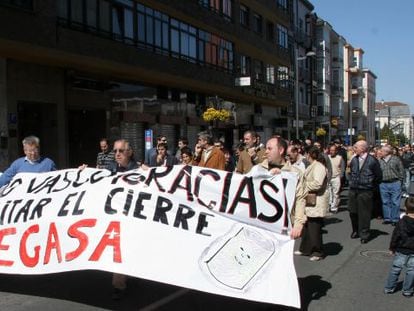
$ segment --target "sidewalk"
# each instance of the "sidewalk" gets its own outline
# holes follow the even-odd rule
[[[388,311],[393,310],[411,310],[414,306],[414,298],[406,298],[402,296],[400,290],[390,295],[383,294],[383,288],[392,260],[392,256],[388,254],[388,247],[393,227],[389,225],[383,225],[381,220],[373,218],[371,225],[372,239],[366,244],[360,244],[359,239],[350,239],[351,227],[349,216],[346,206],[347,191],[343,191],[341,198],[341,206],[338,213],[328,216],[325,223],[323,239],[324,247],[327,256],[324,260],[317,262],[310,262],[308,257],[295,256],[295,264],[301,289],[302,305],[302,310],[333,310],[337,311],[362,310]],[[296,247],[300,244],[298,240]]]

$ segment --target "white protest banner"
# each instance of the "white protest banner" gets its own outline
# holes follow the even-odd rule
[[[0,273],[27,274],[39,274],[88,269],[105,270],[222,295],[258,301],[300,307],[300,300],[296,275],[293,264],[293,241],[286,235],[280,234],[288,224],[289,207],[294,193],[293,187],[285,186],[281,175],[268,178],[260,177],[254,178],[227,172],[196,167],[178,165],[171,167],[161,167],[144,170],[139,169],[113,175],[109,171],[93,169],[78,170],[72,169],[39,174],[27,173],[18,174],[2,191],[0,198]]]

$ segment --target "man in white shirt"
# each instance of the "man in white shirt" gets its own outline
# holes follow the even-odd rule
[[[344,161],[342,157],[338,155],[337,145],[332,145],[329,149],[329,153],[328,158],[331,163],[332,169],[332,176],[330,181],[328,185],[328,190],[330,195],[329,198],[329,207],[331,212],[337,213],[339,204],[339,194],[341,186],[341,177],[343,173],[344,167]]]

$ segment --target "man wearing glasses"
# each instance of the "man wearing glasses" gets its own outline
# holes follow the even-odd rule
[[[115,162],[110,163],[108,168],[110,171],[115,173],[119,172],[123,172],[134,169],[138,168],[138,164],[134,161],[133,156],[133,152],[128,141],[124,139],[119,139],[114,142],[113,152],[115,156]],[[118,300],[122,297],[125,290],[127,286],[127,276],[122,274],[114,273],[112,279],[113,293],[112,297],[114,300]]]
[[[115,156],[115,162],[110,163],[108,169],[113,172],[122,172],[138,168],[138,164],[134,161],[133,156],[133,152],[128,141],[124,139],[119,139],[114,142],[113,152]]]
[[[53,171],[56,170],[56,166],[54,162],[50,159],[45,157],[40,157],[40,141],[38,137],[34,136],[29,136],[24,138],[22,142],[25,156],[18,159],[13,162],[10,166],[0,177],[0,187],[1,187],[9,183],[16,174],[22,172],[31,172],[36,173]]]

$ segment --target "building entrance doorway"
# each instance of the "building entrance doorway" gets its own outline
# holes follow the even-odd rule
[[[77,167],[82,164],[87,164],[91,167],[96,167],[96,157],[98,152],[100,151],[99,146],[99,139],[106,136],[106,114],[105,110],[70,109],[68,112],[68,136],[69,158],[69,167]]]

